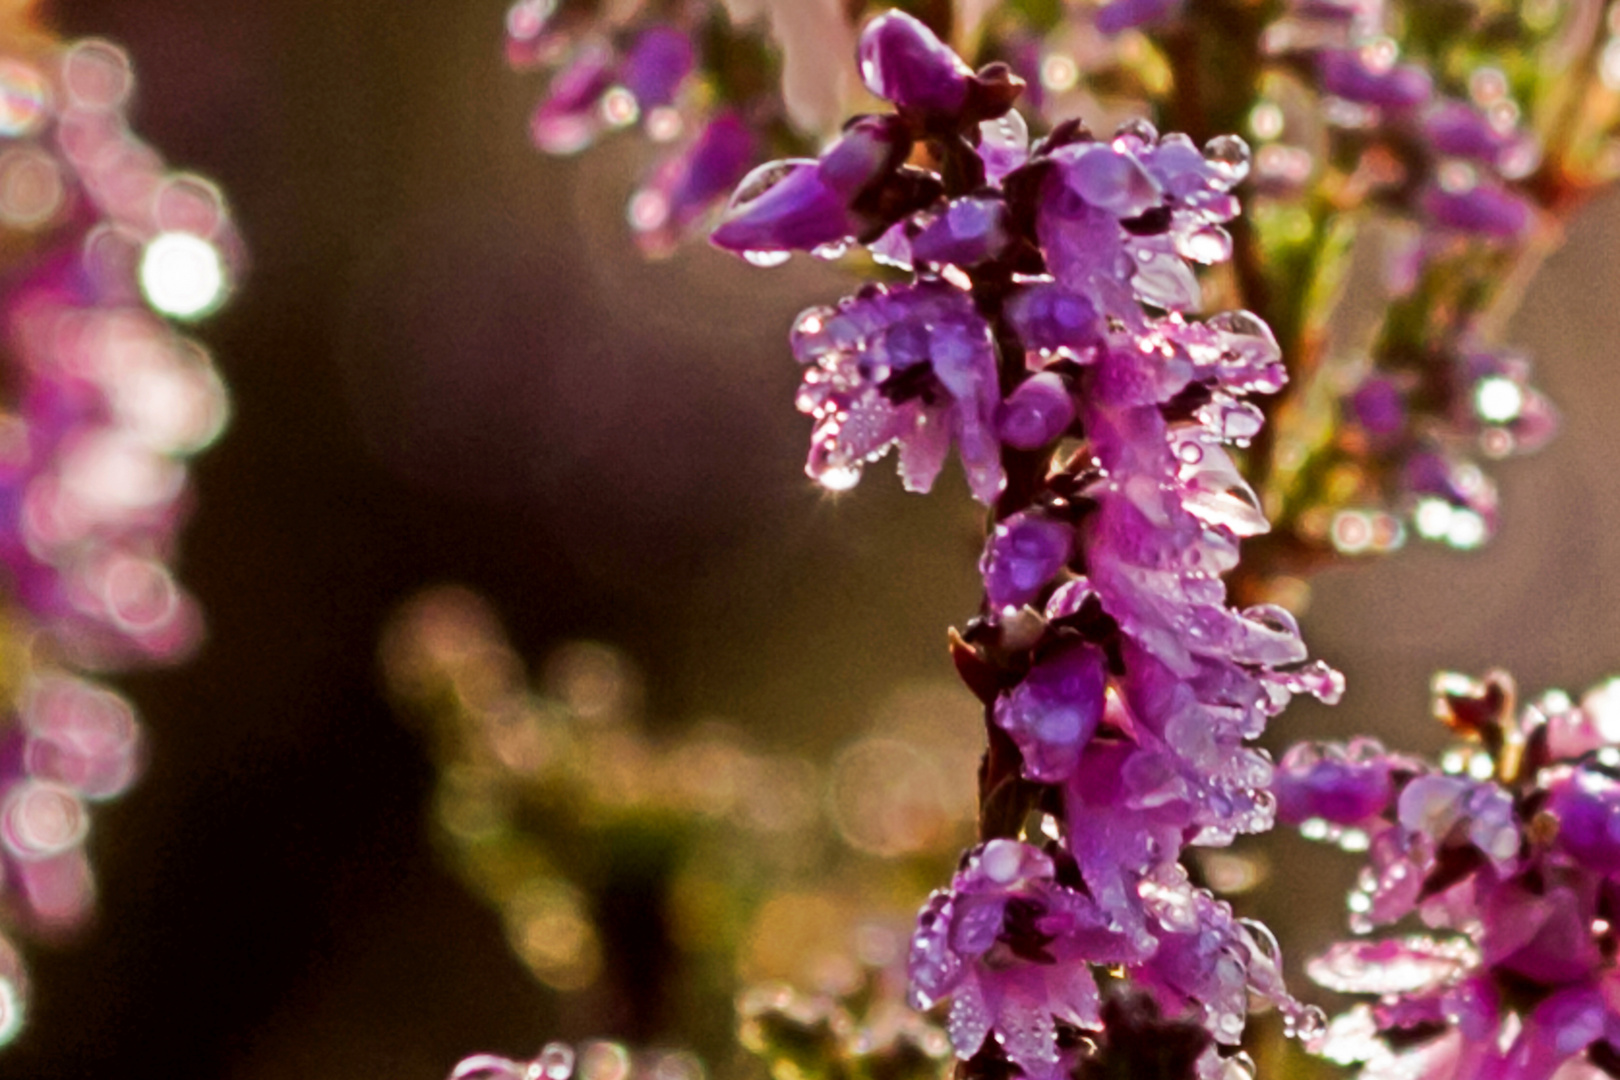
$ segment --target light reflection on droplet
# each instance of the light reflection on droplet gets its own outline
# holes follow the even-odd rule
[[[53,158],[37,149],[12,149],[0,156],[0,221],[9,226],[22,229],[33,229],[49,222],[62,207],[65,197],[65,187],[61,172]]]
[[[623,653],[607,645],[595,642],[574,642],[561,647],[548,658],[544,666],[543,681],[578,716],[591,719],[620,715],[632,708],[640,699],[641,689],[635,670]]]
[[[1414,528],[1424,539],[1437,540],[1444,538],[1450,529],[1453,516],[1453,506],[1442,499],[1430,497],[1420,500],[1413,514]]]
[[[684,129],[684,122],[679,111],[671,106],[661,106],[649,111],[644,126],[649,138],[656,142],[670,142],[679,137]]]
[[[161,233],[146,245],[140,260],[139,279],[143,293],[153,308],[163,314],[182,319],[200,318],[216,310],[226,297],[227,283],[224,262],[217,248],[200,237],[184,232]]]
[[[751,265],[761,268],[773,268],[783,265],[791,259],[791,251],[747,251],[743,253],[743,258]]]
[[[1488,532],[1484,519],[1474,511],[1462,508],[1455,508],[1444,538],[1450,546],[1462,550],[1472,550],[1481,546],[1487,538]]]
[[[603,119],[609,126],[622,127],[633,123],[639,118],[640,110],[636,99],[630,91],[622,87],[613,87],[602,96],[600,108]]]
[[[1279,137],[1282,133],[1285,121],[1282,109],[1275,102],[1263,101],[1255,106],[1249,115],[1249,125],[1251,133],[1259,140],[1270,140]]]
[[[845,492],[853,489],[858,483],[861,477],[861,472],[858,468],[848,467],[834,467],[822,471],[816,479],[823,488],[831,492]]]
[[[0,137],[17,138],[31,134],[40,126],[47,114],[49,99],[47,84],[41,74],[31,66],[16,60],[0,60]]]
[[[1042,63],[1040,76],[1042,85],[1046,90],[1056,93],[1066,92],[1075,88],[1078,84],[1080,72],[1078,65],[1072,57],[1059,53],[1054,53],[1047,56]]]
[[[594,1041],[584,1047],[580,1056],[579,1069],[580,1080],[627,1080],[631,1072],[631,1057],[621,1044],[605,1041]]]
[[[11,789],[0,806],[0,841],[11,854],[21,859],[43,859],[69,850],[81,842],[88,829],[88,819],[83,805],[72,791],[60,785],[27,779]]]
[[[73,46],[62,60],[62,80],[71,106],[92,111],[114,110],[124,104],[133,86],[133,73],[127,54],[117,46],[103,40],[85,40]]]
[[[1476,411],[1481,419],[1491,423],[1508,423],[1518,418],[1522,412],[1525,400],[1522,388],[1511,379],[1499,375],[1480,380],[1475,388],[1474,401]]]
[[[1602,49],[1599,64],[1600,79],[1606,88],[1612,91],[1620,90],[1620,38],[1611,38]]]

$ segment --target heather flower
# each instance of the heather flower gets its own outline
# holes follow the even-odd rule
[[[1344,806],[1371,861],[1351,904],[1354,926],[1363,932],[1418,912],[1431,934],[1338,944],[1307,968],[1315,981],[1340,992],[1380,995],[1376,1005],[1357,1007],[1334,1021],[1319,1049],[1334,1060],[1363,1063],[1364,1076],[1408,1075],[1436,1080],[1544,1080],[1567,1066],[1608,1067],[1620,1045],[1620,1015],[1609,1002],[1617,893],[1613,877],[1620,869],[1620,786],[1611,772],[1620,759],[1608,730],[1612,715],[1605,692],[1594,692],[1578,707],[1556,693],[1519,711],[1506,676],[1494,675],[1481,682],[1445,675],[1436,681],[1437,713],[1476,745],[1448,754],[1443,769],[1386,754],[1382,759],[1383,786],[1365,780],[1380,768],[1380,748],[1364,742],[1352,752],[1327,748],[1291,752],[1281,767],[1311,789],[1309,810],[1319,819]],[[1355,758],[1361,777],[1347,784],[1321,782],[1325,762]],[[1332,791],[1354,788],[1349,802]]]
[[[631,200],[630,221],[644,250],[651,254],[667,254],[746,176],[754,163],[756,142],[754,134],[734,111],[719,111],[684,149],[660,163]]]
[[[911,953],[912,1003],[923,1010],[949,995],[951,1002],[948,1032],[960,1058],[971,1058],[993,1032],[1009,1060],[1033,1080],[1057,1075],[1059,1060],[1056,1024],[1093,1029],[1100,1025],[1099,992],[1087,962],[1117,963],[1140,958],[1140,954],[1082,892],[1058,883],[1054,859],[1030,845],[1003,838],[968,851],[950,889],[934,893],[920,915]]]
[[[865,465],[898,445],[902,478],[909,490],[928,492],[942,468],[952,441],[956,443],[971,490],[981,502],[993,502],[1004,482],[994,425],[998,397],[995,353],[989,327],[965,293],[942,281],[895,287],[873,286],[833,308],[814,309],[800,316],[793,334],[793,353],[807,369],[798,398],[799,409],[815,418],[808,474],[830,488],[851,487]]]
[[[85,847],[94,804],[116,797],[134,782],[141,763],[141,731],[128,701],[72,669],[108,671],[141,664],[175,662],[197,643],[201,626],[196,606],[175,581],[171,566],[190,499],[184,461],[217,437],[226,417],[224,389],[202,349],[160,318],[195,319],[219,307],[230,289],[240,245],[218,190],[199,177],[168,171],[158,155],[131,135],[125,112],[133,75],[122,51],[103,41],[83,41],[38,56],[8,60],[7,158],[51,177],[53,183],[8,188],[6,226],[19,258],[0,308],[11,395],[0,413],[0,565],[9,586],[5,604],[12,680],[0,744],[0,875],[10,921],[25,928],[69,929],[83,922],[94,905],[94,881]],[[11,944],[0,937],[0,1043],[12,1039],[20,1027],[27,980]]]

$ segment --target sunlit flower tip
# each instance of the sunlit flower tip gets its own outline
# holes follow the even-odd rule
[[[1316,54],[1317,75],[1324,90],[1348,101],[1385,109],[1412,109],[1427,103],[1434,94],[1433,78],[1421,67],[1409,64],[1396,64],[1386,67],[1374,67],[1358,49],[1325,49]]]
[[[862,81],[873,94],[898,106],[930,113],[953,114],[962,108],[968,97],[974,72],[919,19],[900,11],[891,11],[870,21],[860,37],[858,57]]]

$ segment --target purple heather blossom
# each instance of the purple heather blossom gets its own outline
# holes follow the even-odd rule
[[[1308,966],[1312,978],[1333,990],[1379,996],[1376,1005],[1356,1007],[1333,1022],[1318,1049],[1336,1061],[1362,1064],[1364,1077],[1408,1076],[1420,1080],[1540,1080],[1606,1067],[1620,1045],[1620,1006],[1616,1006],[1615,925],[1620,919],[1620,787],[1610,770],[1620,763],[1607,687],[1590,694],[1577,708],[1555,694],[1514,714],[1509,683],[1477,683],[1449,676],[1437,680],[1437,711],[1482,740],[1447,757],[1449,772],[1406,758],[1385,758],[1398,794],[1383,809],[1357,822],[1369,839],[1369,866],[1352,901],[1353,925],[1362,933],[1417,912],[1435,935],[1340,943]],[[1377,750],[1363,746],[1360,758],[1370,767]]]
[[[928,1008],[947,996],[951,998],[948,1031],[959,1058],[971,1058],[991,1034],[1029,1080],[1046,1080],[1058,1075],[1059,1055],[1055,1024],[1060,1022],[1087,1029],[1100,1026],[1099,993],[1088,963],[1119,963],[1141,959],[1140,947],[1124,937],[1086,895],[1057,882],[1053,857],[1028,844],[1000,838],[969,851],[949,890],[936,891],[922,910],[910,948],[911,994],[914,1007]]]
[[[1317,73],[1324,91],[1346,100],[1383,109],[1398,110],[1412,109],[1427,103],[1433,95],[1433,81],[1427,71],[1416,65],[1396,63],[1369,56],[1370,49],[1325,49],[1316,55]]]
[[[940,215],[924,227],[910,242],[913,261],[970,267],[1001,255],[1010,241],[1006,205],[1001,199],[985,197],[967,197],[952,201]]]
[[[1462,232],[1507,239],[1521,237],[1534,222],[1534,211],[1529,200],[1492,181],[1482,178],[1462,187],[1452,190],[1442,184],[1431,186],[1420,196],[1420,204],[1427,217],[1437,225]]]
[[[852,486],[864,466],[898,445],[901,474],[909,491],[929,491],[954,440],[972,493],[982,502],[993,503],[1004,483],[994,417],[999,400],[994,346],[989,327],[965,293],[942,281],[894,287],[872,286],[832,308],[813,309],[800,316],[793,333],[793,351],[806,370],[797,406],[816,420],[807,472],[829,488]]]
[[[1097,12],[1095,25],[1105,34],[1116,34],[1128,29],[1157,24],[1170,20],[1179,14],[1186,0],[1112,0]]]
[[[1276,606],[1230,607],[1222,575],[1236,566],[1239,542],[1270,527],[1226,448],[1252,440],[1263,420],[1249,396],[1278,391],[1286,378],[1276,340],[1260,319],[1241,310],[1194,320],[1203,292],[1193,267],[1229,259],[1235,187],[1248,174],[1248,146],[1233,136],[1198,146],[1137,120],[1100,142],[1070,124],[1031,152],[1021,122],[983,117],[1000,99],[914,19],[890,14],[867,27],[861,57],[870,88],[902,106],[900,117],[862,117],[819,159],[778,161],[745,180],[713,237],[716,245],[763,260],[854,239],[886,263],[912,270],[910,282],[872,286],[799,317],[791,343],[805,374],[797,405],[814,420],[808,473],[834,490],[853,485],[865,465],[897,446],[906,487],[928,491],[954,442],[973,494],[997,513],[982,562],[987,609],[974,634],[998,643],[997,668],[981,692],[993,721],[1010,739],[1023,780],[1055,789],[1064,820],[1046,847],[996,838],[970,853],[954,883],[925,907],[913,941],[912,984],[919,1004],[951,997],[950,1037],[960,1057],[972,1057],[990,1037],[1030,1080],[1062,1072],[1057,1024],[1097,1028],[1100,1005],[1090,966],[1121,964],[1171,1023],[1197,1022],[1223,1047],[1240,1040],[1251,992],[1278,1003],[1296,1029],[1311,1029],[1316,1017],[1286,994],[1266,932],[1235,921],[1225,905],[1189,884],[1179,861],[1187,844],[1217,845],[1272,825],[1271,760],[1251,744],[1296,692],[1336,700],[1343,680],[1323,664],[1311,665],[1292,616]],[[1035,453],[1071,433],[1085,442],[1009,489],[1003,452]],[[944,164],[937,175],[906,164],[917,138]],[[1221,1059],[1208,1048],[1199,1069],[1210,1075]]]

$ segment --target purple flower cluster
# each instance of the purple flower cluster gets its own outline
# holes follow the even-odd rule
[[[507,15],[508,60],[517,68],[544,68],[552,71],[547,94],[531,118],[531,135],[537,146],[551,154],[571,154],[584,149],[606,132],[638,125],[654,142],[673,145],[632,198],[627,217],[648,254],[665,254],[695,229],[755,163],[765,123],[760,116],[780,109],[768,92],[760,101],[732,100],[710,109],[695,86],[700,77],[701,42],[706,26],[725,17],[709,3],[659,5],[654,12],[636,4],[622,20],[607,23],[588,5],[546,0],[517,0]]]
[[[1518,111],[1502,89],[1482,87],[1467,101],[1442,92],[1426,65],[1403,61],[1390,31],[1392,19],[1384,0],[1291,0],[1283,16],[1267,28],[1262,42],[1269,55],[1299,67],[1325,99],[1321,111],[1351,147],[1373,142],[1400,162],[1400,168],[1387,172],[1385,198],[1438,230],[1503,239],[1519,238],[1532,226],[1536,214],[1531,201],[1511,186],[1529,175],[1540,161],[1537,141],[1519,125]],[[1175,0],[1114,0],[1098,11],[1095,24],[1104,34],[1170,22],[1180,15],[1184,4]],[[1290,172],[1285,168],[1266,172],[1273,181]]]
[[[141,738],[133,709],[120,695],[72,672],[107,672],[139,664],[175,662],[196,644],[202,624],[195,605],[176,583],[170,566],[189,501],[185,460],[218,436],[227,415],[224,389],[205,352],[158,315],[198,318],[222,302],[241,247],[219,192],[202,178],[174,172],[129,132],[126,107],[134,76],[121,49],[93,39],[0,60],[7,143],[0,161],[0,226],[15,257],[0,308],[0,331],[11,394],[0,414],[0,568],[7,586],[1,613],[7,723],[0,727],[0,868],[8,915],[28,925],[60,930],[84,919],[94,902],[93,882],[84,848],[92,805],[124,792],[139,771]],[[9,946],[0,938],[0,1043],[17,1033],[24,978]]]
[[[1476,547],[1496,532],[1498,498],[1496,484],[1478,461],[1532,452],[1546,444],[1558,427],[1557,409],[1529,382],[1530,363],[1517,353],[1464,345],[1420,364],[1372,372],[1344,400],[1346,437],[1355,439],[1370,463],[1389,463],[1383,477],[1387,503],[1398,510],[1419,537],[1464,549]]]
[[[1537,141],[1518,124],[1518,112],[1503,90],[1492,94],[1481,89],[1469,101],[1441,92],[1425,64],[1403,62],[1389,31],[1390,16],[1383,0],[1294,0],[1289,15],[1267,32],[1272,51],[1308,65],[1321,92],[1327,95],[1326,116],[1352,138],[1366,132],[1395,153],[1404,166],[1389,194],[1431,228],[1507,240],[1522,237],[1533,224],[1536,213],[1532,201],[1511,187],[1527,176],[1540,161]]]
[[[1309,965],[1309,974],[1328,989],[1378,997],[1333,1020],[1318,1049],[1341,1063],[1360,1063],[1366,1080],[1397,1076],[1417,1080],[1540,1080],[1611,1073],[1620,1058],[1620,978],[1614,966],[1620,921],[1620,714],[1615,683],[1600,686],[1577,705],[1557,692],[1519,710],[1510,679],[1497,673],[1478,681],[1450,674],[1436,679],[1436,712],[1470,742],[1447,755],[1438,768],[1363,740],[1346,746],[1309,744],[1291,749],[1278,770],[1279,813],[1309,834],[1368,852],[1369,863],[1350,902],[1353,928],[1362,933],[1417,914],[1430,933],[1340,943]]]
[[[1102,1005],[1092,966],[1121,968],[1171,1021],[1195,1020],[1212,1038],[1197,1067],[1214,1076],[1242,1036],[1250,993],[1276,1002],[1297,1029],[1320,1022],[1283,989],[1269,935],[1190,882],[1178,861],[1186,844],[1219,845],[1272,824],[1271,761],[1249,744],[1298,691],[1336,700],[1343,681],[1323,664],[1309,665],[1294,619],[1278,607],[1230,608],[1221,575],[1236,565],[1240,540],[1267,531],[1267,521],[1225,448],[1257,435],[1262,417],[1248,396],[1278,391],[1286,376],[1268,327],[1246,311],[1190,320],[1202,297],[1194,265],[1225,261],[1248,151],[1240,139],[1220,137],[1204,148],[1136,121],[1105,142],[1069,122],[1032,147],[1012,104],[1022,84],[999,64],[973,72],[915,18],[892,12],[869,23],[859,45],[866,87],[896,105],[894,115],[857,117],[820,158],[772,163],[742,185],[713,236],[714,243],[761,261],[858,243],[911,276],[800,316],[792,343],[806,374],[797,404],[815,420],[808,473],[835,490],[853,485],[864,465],[897,446],[905,485],[927,491],[954,441],[973,495],[996,512],[982,562],[987,604],[954,649],[960,671],[986,704],[992,739],[981,820],[987,841],[967,855],[951,887],[929,900],[912,945],[913,996],[920,1007],[951,998],[950,1036],[962,1059],[1008,1061],[1033,1080],[1068,1072],[1077,1030],[1098,1028]]]

